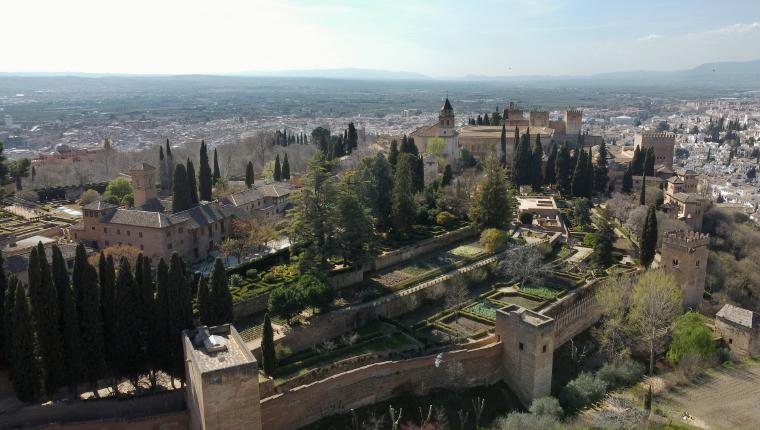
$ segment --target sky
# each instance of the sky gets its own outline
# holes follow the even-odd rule
[[[306,69],[361,68],[416,72],[435,77],[452,77],[472,74],[510,76],[533,75],[585,75],[604,72],[643,70],[679,70],[708,62],[760,60],[760,0],[641,0],[635,1],[607,0],[235,0],[2,0],[0,7],[2,42],[0,49],[0,72],[67,72],[169,74],[206,73],[211,74]]]

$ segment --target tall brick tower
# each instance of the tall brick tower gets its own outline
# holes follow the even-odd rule
[[[140,163],[129,170],[129,173],[131,178],[133,190],[134,206],[139,208],[142,207],[152,199],[156,198],[156,168],[146,163]]]
[[[680,286],[683,292],[683,302],[685,308],[698,309],[701,305],[705,283],[708,253],[709,235],[691,231],[675,231],[665,233],[662,243],[661,254],[661,265],[664,270],[672,274]]]
[[[582,122],[582,116],[583,112],[580,110],[567,110],[564,115],[565,129],[565,134],[568,136],[575,136],[579,134],[581,130]]]
[[[439,129],[442,136],[452,136],[456,135],[455,122],[455,116],[453,108],[447,96],[445,100],[444,104],[439,113]]]

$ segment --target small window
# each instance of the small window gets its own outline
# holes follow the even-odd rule
[[[672,262],[672,267],[677,268],[679,265],[679,261],[677,259],[673,259]]]
[[[172,249],[172,243],[169,243],[168,245],[168,249]]]
[[[166,237],[171,237],[171,232],[172,231],[168,230],[166,232]]]
[[[103,232],[106,233],[108,232],[107,228],[104,227]]]
[[[519,350],[523,350],[524,348],[524,346],[522,342],[520,342],[519,345]]]
[[[131,236],[131,231],[127,230],[126,232],[127,236]]]
[[[95,228],[94,225],[93,227],[92,225],[91,230],[93,230],[94,232]]]
[[[731,344],[732,344],[732,338],[729,338],[728,343]]]
[[[547,350],[547,346],[545,345],[543,345],[542,350],[543,353],[544,351],[544,354]]]
[[[117,229],[117,235],[120,235],[120,229]]]
[[[143,236],[142,232],[138,232],[138,237],[140,238],[144,237]]]
[[[700,265],[700,261],[698,260],[696,260],[696,267],[699,267]]]

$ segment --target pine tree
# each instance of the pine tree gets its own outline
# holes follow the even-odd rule
[[[186,168],[187,180],[190,198],[190,200],[193,206],[197,205],[199,202],[199,191],[193,162],[187,157],[186,164]]]
[[[453,175],[451,167],[449,164],[446,164],[442,177],[441,181],[441,185],[446,186],[451,185],[452,179],[453,181]]]
[[[570,151],[566,143],[563,143],[558,153],[556,164],[556,178],[558,187],[563,195],[569,195],[571,191],[571,174],[573,166],[571,164],[571,158]]]
[[[658,235],[656,212],[655,206],[651,205],[648,210],[646,218],[640,236],[640,263],[643,267],[648,268],[654,259],[655,255]]]
[[[215,320],[213,312],[213,301],[212,303],[208,284],[205,277],[201,276],[199,282],[197,296],[197,302],[200,324],[207,326],[211,326],[215,325]]]
[[[484,177],[477,187],[471,199],[469,216],[476,229],[481,230],[488,228],[504,228],[508,226],[512,217],[506,180],[506,174],[495,156],[491,155],[486,159],[484,167]]]
[[[598,193],[604,193],[607,188],[607,184],[609,180],[608,176],[607,157],[607,150],[605,141],[603,139],[599,146],[596,162],[594,184],[595,188]]]
[[[245,179],[245,183],[247,187],[247,188],[251,189],[254,183],[254,172],[253,163],[249,160],[246,166]]]
[[[544,184],[548,185],[552,185],[556,183],[556,166],[558,154],[558,149],[556,143],[552,142],[551,148],[544,170]]]
[[[179,163],[174,170],[172,206],[172,212],[177,213],[188,209],[194,206],[187,174],[185,166]]]
[[[262,366],[266,374],[271,377],[276,373],[276,355],[274,341],[274,334],[269,314],[267,311],[264,318],[262,339],[261,344]]]
[[[233,322],[233,313],[232,298],[225,269],[221,258],[216,258],[210,279],[211,289],[211,294],[213,306],[213,325],[219,325]]]
[[[60,340],[58,295],[52,282],[50,269],[47,260],[44,246],[40,241],[30,254],[28,267],[29,275],[29,295],[36,336],[40,357],[40,361],[44,384],[45,394],[52,395],[62,383],[63,367],[63,353]]]
[[[543,154],[544,154],[540,139],[540,134],[536,134],[536,139],[533,145],[531,156],[530,175],[531,184],[533,192],[539,192],[543,183]]]
[[[281,181],[282,177],[280,161],[279,154],[277,154],[276,157],[274,166],[273,179],[276,181]]]
[[[630,164],[625,171],[624,174],[622,182],[622,192],[625,193],[630,193],[633,187],[633,183],[632,174]]]
[[[506,128],[505,124],[502,124],[502,129],[500,139],[500,148],[501,152],[500,157],[500,162],[502,166],[502,167],[506,167],[506,151],[507,145],[506,132]]]
[[[646,176],[642,174],[641,186],[639,198],[639,202],[641,206],[646,204]]]
[[[42,374],[41,365],[38,361],[35,352],[36,346],[31,314],[27,297],[23,287],[17,286],[15,290],[15,295],[11,327],[13,356],[12,369],[13,376],[12,381],[17,397],[24,402],[33,402],[40,396],[42,388],[40,383]]]
[[[410,154],[403,153],[399,157],[395,171],[391,210],[392,212],[393,226],[396,232],[403,236],[408,235],[411,231],[412,224],[416,215],[416,205],[414,199],[414,183],[415,159],[417,158]]]
[[[390,149],[388,159],[388,160],[393,168],[395,170],[398,159],[399,153],[398,148],[398,144],[396,140],[391,141]]]
[[[78,304],[79,322],[82,350],[81,354],[86,380],[94,386],[98,380],[105,376],[105,354],[102,312],[100,301],[100,292],[98,286],[98,275],[95,269],[85,259],[85,264],[82,269],[82,300]]]
[[[199,167],[198,178],[199,194],[200,200],[207,201],[211,201],[212,199],[213,176],[209,162],[207,147],[204,141],[202,140],[199,159],[200,164]]]
[[[283,163],[282,162],[281,174],[282,180],[290,181],[290,168],[289,164],[288,155],[289,154],[285,153]]]
[[[218,161],[217,148],[214,148],[213,159],[213,183],[215,184],[218,182],[221,177],[221,175]]]
[[[114,342],[116,370],[122,375],[134,381],[141,371],[144,360],[142,345],[142,324],[140,316],[140,294],[132,275],[130,265],[125,256],[120,259],[116,283],[116,306],[115,331],[117,335]]]

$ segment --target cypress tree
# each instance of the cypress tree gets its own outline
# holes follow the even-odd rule
[[[171,160],[173,157],[171,151],[170,142],[169,144],[169,140],[167,137],[165,145],[166,149],[166,153],[167,159]]]
[[[171,320],[173,312],[172,305],[171,289],[169,283],[169,269],[167,264],[162,257],[157,266],[156,319],[154,325],[154,335],[158,341],[156,344],[159,349],[153,352],[157,359],[156,363],[158,367],[168,372],[171,361],[171,353],[172,339],[170,335],[171,329]]]
[[[214,325],[215,320],[213,312],[213,304],[211,300],[211,295],[205,277],[201,276],[199,282],[197,296],[197,303],[200,323],[203,325],[210,326]]]
[[[265,372],[268,376],[273,377],[276,371],[276,355],[274,341],[274,334],[269,314],[267,311],[265,314],[263,326],[263,333],[261,345],[262,357],[262,366]]]
[[[394,176],[394,182],[391,207],[393,226],[396,232],[405,236],[411,231],[412,223],[416,213],[416,207],[414,199],[414,183],[415,157],[409,154],[403,154],[399,157],[396,170]]]
[[[249,160],[246,166],[245,179],[245,183],[247,187],[247,188],[251,189],[254,183],[254,172],[253,163]]]
[[[595,172],[593,159],[592,154],[590,148],[587,153],[586,160],[586,168],[584,172],[585,190],[585,197],[590,198],[593,196],[595,187]]]
[[[281,181],[282,177],[281,167],[280,163],[279,154],[277,154],[276,157],[274,166],[273,179],[276,181]]]
[[[398,144],[396,140],[391,141],[390,149],[388,159],[389,162],[393,168],[395,170],[398,159],[399,153],[398,148]]]
[[[622,187],[622,192],[625,193],[630,193],[633,187],[633,182],[631,169],[630,164],[626,170],[625,170],[623,178]]]
[[[587,166],[585,150],[580,149],[573,172],[571,186],[571,194],[575,197],[583,197],[586,193],[586,182],[585,177]]]
[[[281,176],[283,180],[290,180],[290,168],[289,164],[288,155],[289,154],[285,153],[281,171]]]
[[[507,145],[506,132],[506,128],[505,124],[502,124],[502,127],[500,139],[500,148],[501,152],[500,157],[500,162],[502,166],[502,167],[506,167],[506,149]]]
[[[229,323],[233,322],[233,315],[232,296],[230,292],[225,269],[221,258],[216,258],[210,280],[213,309],[213,317],[214,325]]]
[[[651,147],[647,149],[644,159],[644,174],[648,176],[654,176],[654,172],[655,158],[654,149],[655,148]]]
[[[556,166],[558,154],[558,151],[556,143],[552,143],[550,152],[544,170],[544,184],[548,185],[552,185],[556,183]]]
[[[477,186],[470,200],[469,216],[475,228],[481,230],[488,228],[506,228],[509,224],[509,220],[512,218],[505,172],[495,156],[491,155],[484,162],[484,177]]]
[[[4,295],[4,312],[2,316],[3,320],[4,333],[3,334],[3,356],[4,362],[8,365],[9,373],[9,377],[13,379],[12,370],[14,351],[13,339],[14,335],[13,328],[13,322],[12,318],[14,310],[14,305],[16,294],[16,288],[20,283],[12,273],[7,279],[7,288]]]
[[[98,275],[95,269],[85,261],[85,265],[82,269],[82,299],[78,308],[82,351],[81,355],[85,372],[85,379],[95,387],[98,380],[105,376],[105,354],[103,324],[100,302],[100,292],[98,286]]]
[[[29,260],[29,295],[36,336],[39,350],[45,393],[51,396],[63,382],[61,378],[63,374],[63,354],[59,327],[60,321],[59,317],[58,294],[52,282],[50,268],[47,261],[44,245],[40,242],[32,251]]]
[[[213,159],[213,181],[215,185],[218,182],[221,177],[220,169],[219,166],[218,161],[217,148],[214,148]]]
[[[199,203],[199,190],[197,181],[193,162],[187,157],[186,164],[186,168],[187,180],[190,198],[191,204],[194,206]]]
[[[606,190],[607,184],[609,180],[608,176],[607,159],[607,150],[605,141],[603,139],[599,146],[596,162],[596,166],[594,181],[595,190],[599,193],[604,193]]]
[[[643,267],[648,268],[654,259],[658,235],[658,231],[655,206],[651,205],[648,210],[646,218],[640,236],[640,263]]]
[[[133,381],[137,378],[144,362],[142,343],[142,333],[140,313],[140,295],[131,271],[130,265],[125,256],[120,259],[116,283],[116,308],[115,328],[116,338],[114,342],[116,371]]]
[[[63,320],[63,307],[65,292],[70,289],[70,281],[65,261],[62,255],[60,248],[55,243],[52,247],[52,274],[53,284],[57,294],[59,314],[59,324],[62,324]]]
[[[442,176],[441,183],[443,186],[447,186],[451,184],[453,177],[451,166],[447,164],[444,169],[443,175]]]
[[[4,261],[2,256],[2,252],[0,252],[0,364],[4,363],[6,355],[5,344],[5,332],[6,328],[5,321],[5,316],[7,311],[6,306],[6,294],[8,287],[8,281],[4,266]]]
[[[23,287],[17,286],[15,290],[15,295],[11,327],[13,356],[12,369],[14,390],[20,401],[27,402],[32,402],[39,398],[42,388],[40,383],[42,374],[41,365],[37,361],[34,331],[32,325],[32,318],[27,297]]]
[[[543,179],[542,175],[543,169],[543,150],[540,139],[540,134],[537,134],[533,147],[531,158],[530,175],[532,190],[535,192],[539,192],[543,183]]]
[[[175,213],[183,211],[193,207],[193,202],[187,172],[185,166],[181,164],[177,164],[174,173],[173,187],[172,210]]]
[[[82,352],[81,335],[79,327],[78,314],[72,290],[71,290],[67,283],[63,288],[62,298],[63,302],[62,307],[62,329],[64,349],[64,360],[65,378],[71,393],[74,397],[78,397],[77,385],[82,381],[84,372]]]
[[[172,256],[168,276],[168,296],[169,311],[168,354],[169,359],[167,371],[173,378],[184,378],[184,356],[182,346],[181,334],[183,330],[192,328],[192,296],[185,274],[184,262],[180,258],[176,251]]]
[[[199,157],[198,185],[199,193],[199,200],[208,201],[212,201],[212,194],[213,178],[208,156],[207,147],[204,141],[202,140]]]
[[[558,153],[556,164],[556,179],[558,187],[563,195],[568,195],[571,191],[571,168],[572,170],[570,151],[566,143],[563,143]]]
[[[100,308],[103,331],[106,340],[104,343],[106,361],[110,364],[113,364],[114,357],[111,342],[115,335],[114,329],[115,309],[115,271],[113,265],[113,259],[109,255],[108,259],[101,251],[99,258],[98,266],[100,293]]]
[[[641,206],[646,204],[646,176],[642,174],[641,186],[639,198],[639,202]]]

